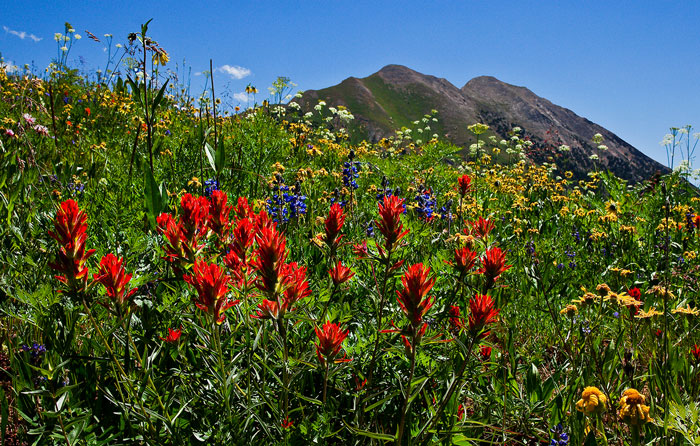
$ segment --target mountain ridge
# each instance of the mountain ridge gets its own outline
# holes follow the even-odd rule
[[[475,140],[466,126],[478,122],[489,125],[491,133],[505,139],[514,126],[521,127],[523,135],[532,141],[534,150],[528,156],[535,162],[552,161],[547,157],[558,156],[551,148],[565,143],[572,149],[565,158],[564,166],[580,178],[596,167],[608,168],[616,175],[632,182],[637,182],[668,171],[666,167],[652,159],[612,132],[567,108],[555,104],[525,87],[509,84],[489,75],[474,77],[459,88],[446,79],[424,74],[402,65],[390,64],[364,78],[348,77],[338,84],[324,89],[306,91],[298,101],[304,110],[310,110],[319,100],[323,100],[330,106],[344,105],[356,116],[356,122],[353,131],[372,142],[391,135],[403,126],[410,127],[411,123],[436,109],[440,120],[432,130],[458,146],[468,147]],[[600,133],[608,150],[600,150],[591,140],[596,133]],[[594,154],[600,158],[595,162],[589,158]]]

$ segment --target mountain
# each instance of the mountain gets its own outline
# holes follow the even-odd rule
[[[480,76],[469,81],[460,89],[445,79],[423,74],[401,65],[389,65],[365,78],[350,77],[339,84],[325,89],[306,91],[298,101],[304,110],[309,110],[321,99],[329,106],[345,105],[355,116],[352,132],[356,135],[374,142],[391,135],[403,126],[412,128],[412,122],[420,119],[434,109],[438,111],[438,122],[431,125],[431,133],[437,133],[457,145],[466,147],[475,142],[475,137],[468,131],[467,126],[479,122],[487,124],[491,135],[507,140],[508,134],[515,126],[522,128],[522,134],[534,143],[527,155],[535,162],[549,161],[554,156],[558,165],[574,172],[576,177],[583,178],[587,172],[595,169],[589,155],[599,155],[598,168],[608,169],[621,178],[636,182],[649,178],[658,172],[669,172],[666,167],[648,157],[610,131],[566,109],[538,96],[527,88],[508,84],[490,76]],[[591,140],[596,133],[601,134],[608,151],[601,151]],[[552,149],[563,144],[570,146],[572,151],[564,154]]]

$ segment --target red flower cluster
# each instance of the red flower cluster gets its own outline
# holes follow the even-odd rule
[[[473,232],[476,236],[483,239],[487,239],[490,232],[495,228],[495,224],[491,220],[482,218],[481,215],[476,221],[470,222]]]
[[[321,365],[325,367],[328,362],[333,362],[335,358],[339,353],[341,349],[343,341],[347,338],[349,330],[343,331],[342,330],[339,324],[332,323],[328,320],[323,326],[321,330],[316,326],[315,330],[318,340],[316,347],[317,356]],[[338,362],[349,361],[344,359]]]
[[[277,319],[283,317],[286,312],[293,309],[295,303],[311,294],[306,274],[307,268],[299,266],[296,262],[287,263],[286,241],[283,235],[278,232],[274,224],[266,224],[259,229],[256,238],[258,247],[255,251],[256,258],[251,264],[258,274],[254,285],[267,297],[258,306],[258,311],[253,317],[261,319]]]
[[[488,290],[495,282],[501,274],[509,269],[513,265],[506,265],[506,253],[497,247],[493,247],[493,248],[486,250],[485,256],[481,260],[482,267],[476,272],[479,274],[484,274],[486,279],[485,290]]]
[[[430,277],[430,268],[419,263],[410,266],[401,279],[403,286],[402,290],[397,290],[397,300],[401,309],[407,317],[410,325],[408,330],[403,331],[416,337],[416,342],[420,342],[421,337],[426,332],[427,324],[422,320],[434,303],[430,297],[425,298],[435,284],[435,278]],[[411,345],[407,337],[402,335],[403,340],[410,352],[416,347]]]
[[[127,291],[126,287],[132,278],[132,274],[127,274],[123,265],[123,259],[117,258],[113,253],[109,253],[101,259],[99,267],[99,272],[94,274],[94,278],[95,282],[102,284],[106,291],[107,296],[115,302],[117,308],[124,309],[126,301],[138,290],[135,288]]]
[[[185,194],[181,200],[181,215],[177,222],[171,214],[163,213],[157,219],[158,231],[163,234],[167,242],[163,247],[166,261],[174,264],[176,268],[195,263],[196,257],[204,246],[202,239],[206,237],[208,231],[209,211],[209,201],[204,197],[195,198],[190,194]]]
[[[468,319],[469,329],[472,334],[480,339],[488,336],[489,332],[487,331],[483,331],[487,326],[495,322],[500,309],[495,309],[495,304],[490,296],[477,294],[469,301],[470,310],[470,314]]]
[[[227,205],[227,195],[225,192],[218,190],[214,190],[211,194],[209,205],[209,211],[208,226],[218,237],[217,242],[221,245],[225,245],[230,227],[229,217],[232,207]]]
[[[454,262],[445,262],[454,268],[458,272],[460,276],[460,280],[469,273],[474,266],[475,266],[477,253],[473,251],[466,247],[462,247],[454,250]]]
[[[48,264],[51,268],[63,274],[54,277],[66,286],[68,291],[77,292],[86,290],[88,275],[87,259],[94,254],[95,249],[85,251],[85,244],[87,237],[87,216],[84,211],[81,211],[74,200],[70,199],[63,202],[54,220],[55,232],[49,230],[48,234],[59,243],[59,250],[55,261]]]
[[[691,349],[691,353],[693,356],[696,362],[700,362],[700,346],[699,346],[696,344],[695,344],[693,349]]]
[[[449,317],[450,329],[453,333],[457,333],[464,328],[464,323],[461,317],[461,311],[458,305],[451,305],[448,313]]]
[[[168,328],[168,334],[166,338],[160,337],[159,338],[164,341],[170,343],[176,343],[179,339],[182,333],[182,329],[176,329]]]
[[[329,249],[332,257],[335,255],[340,241],[343,237],[340,233],[346,217],[342,208],[338,203],[334,203],[331,207],[328,217],[327,216],[324,223],[325,231],[322,240]]]
[[[404,237],[409,231],[403,231],[403,225],[401,221],[401,216],[404,211],[404,200],[394,195],[388,197],[384,195],[383,202],[378,203],[380,219],[375,222],[376,226],[385,238],[384,248],[388,251],[392,251],[400,239]]]
[[[346,282],[356,274],[349,268],[342,265],[341,261],[338,261],[337,265],[330,270],[329,269],[329,273],[335,286],[337,286]]]
[[[461,196],[465,196],[471,189],[471,178],[467,175],[462,175],[462,176],[458,178],[458,180],[459,192]]]
[[[481,360],[485,362],[490,360],[491,359],[492,349],[491,347],[485,346],[482,345],[480,348],[480,352]]]
[[[183,278],[187,283],[195,287],[198,295],[194,302],[197,307],[212,316],[217,323],[222,323],[225,318],[224,312],[229,308],[237,304],[239,300],[231,301],[226,296],[229,290],[228,286],[230,279],[224,272],[222,268],[215,264],[208,264],[202,260],[198,260],[195,264],[193,270],[194,275],[185,275]]]

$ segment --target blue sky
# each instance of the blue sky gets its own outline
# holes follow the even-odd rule
[[[522,86],[605,127],[650,156],[665,164],[665,149],[658,144],[671,126],[700,125],[700,2],[694,1],[455,1],[257,1],[84,1],[39,1],[29,5],[24,1],[5,0],[0,18],[0,52],[6,61],[19,65],[32,62],[43,69],[57,53],[53,33],[62,31],[66,20],[84,37],[71,49],[70,60],[83,56],[89,67],[96,68],[107,61],[101,45],[86,39],[86,29],[101,37],[104,33],[114,34],[114,42],[125,42],[127,33],[139,30],[140,24],[153,17],[149,33],[171,56],[170,68],[184,60],[193,73],[208,70],[210,57],[214,62],[217,92],[240,93],[249,82],[264,93],[278,75],[288,76],[303,90],[331,86],[350,76],[364,77],[391,63],[403,64],[420,72],[446,78],[459,88],[476,75],[491,75],[509,83]],[[193,91],[200,90],[204,76],[192,76]],[[245,69],[221,70],[224,65]]]

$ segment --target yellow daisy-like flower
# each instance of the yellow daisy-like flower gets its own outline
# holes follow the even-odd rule
[[[691,308],[689,304],[688,303],[687,307],[679,307],[675,309],[671,310],[672,314],[679,314],[677,313],[684,314],[690,316],[699,316],[700,314],[700,310],[696,308]]]
[[[656,296],[657,297],[668,299],[675,299],[676,296],[670,291],[668,290],[664,287],[660,285],[655,285],[647,291],[646,294],[652,294]]]
[[[590,292],[586,292],[582,297],[572,302],[586,305],[584,304],[591,304],[598,300],[598,296]]]
[[[611,292],[610,288],[607,284],[603,283],[596,286],[596,290],[599,294],[601,296],[605,296]]]
[[[623,395],[619,402],[620,408],[618,414],[620,419],[624,422],[628,424],[637,426],[653,420],[649,416],[650,407],[644,404],[646,398],[635,389],[631,388],[624,391]]]
[[[578,309],[576,305],[570,304],[560,311],[560,314],[567,315],[565,316],[573,317],[578,311]]]
[[[582,393],[581,399],[576,404],[576,409],[584,414],[588,415],[601,412],[605,410],[607,402],[607,397],[596,387],[591,386],[585,388]]]
[[[193,178],[189,181],[187,182],[188,186],[192,186],[201,187],[201,183],[197,177],[191,177]]]
[[[648,311],[641,310],[636,316],[636,318],[641,319],[648,319],[657,316],[661,315],[664,313],[658,311],[653,307]]]

